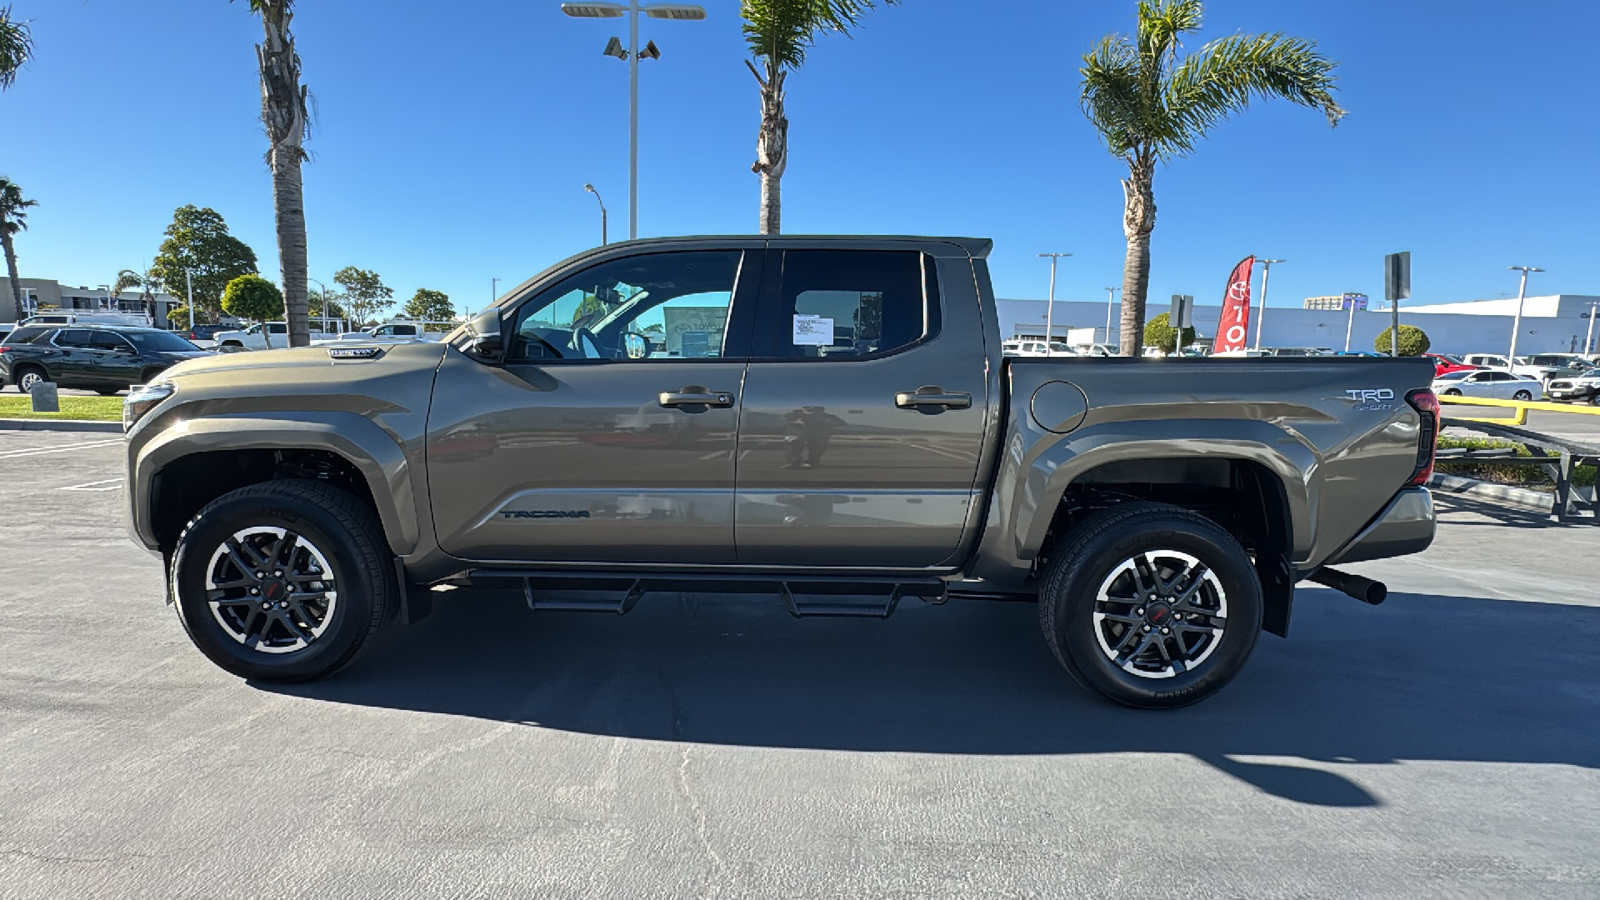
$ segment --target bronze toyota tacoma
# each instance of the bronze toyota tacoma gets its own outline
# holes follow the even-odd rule
[[[128,509],[133,537],[168,563],[169,599],[199,650],[242,678],[315,679],[351,662],[386,622],[410,623],[428,611],[437,585],[516,587],[534,608],[627,611],[652,591],[767,593],[795,614],[889,616],[899,603],[974,597],[1036,601],[1046,642],[1075,680],[1117,702],[1140,707],[1180,706],[1212,694],[1240,670],[1262,630],[1286,636],[1296,582],[1310,579],[1378,603],[1382,585],[1328,567],[1424,550],[1435,532],[1429,491],[1437,418],[1428,360],[1005,358],[986,265],[990,242],[976,239],[787,236],[642,240],[591,250],[531,278],[440,343],[358,344],[267,351],[183,362],[126,400]]]

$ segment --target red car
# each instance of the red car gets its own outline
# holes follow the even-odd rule
[[[1436,368],[1435,377],[1452,372],[1477,370],[1482,367],[1465,364],[1456,358],[1442,354],[1432,353],[1425,353],[1424,355],[1433,361]]]

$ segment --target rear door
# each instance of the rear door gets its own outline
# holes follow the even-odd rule
[[[133,346],[126,338],[109,331],[94,331],[93,336],[93,349],[95,353],[95,379],[102,386],[124,387],[140,383],[140,358]]]
[[[770,252],[753,357],[746,379],[738,451],[736,526],[739,564],[822,567],[919,568],[945,564],[959,547],[971,505],[986,422],[986,360],[970,258],[936,260],[914,249],[841,250],[801,245]],[[956,302],[941,303],[941,271],[949,274]]]
[[[734,562],[733,491],[739,404],[748,353],[748,310],[759,292],[763,242],[751,241],[749,250],[690,250],[617,256],[583,268],[511,304],[502,323],[507,355],[502,365],[489,365],[449,349],[438,371],[428,430],[427,461],[436,532],[442,549],[462,558],[495,561],[687,564]]]
[[[96,368],[97,352],[94,348],[94,332],[84,328],[66,328],[56,333],[52,341],[54,346],[59,349],[60,354],[46,361],[49,376],[63,386],[81,386],[97,384]]]

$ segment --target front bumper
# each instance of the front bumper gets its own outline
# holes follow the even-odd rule
[[[1323,564],[1328,566],[1406,555],[1421,552],[1431,545],[1436,532],[1436,517],[1430,491],[1422,486],[1402,490],[1390,502],[1359,534]]]
[[[1548,388],[1546,392],[1550,399],[1559,401],[1582,400],[1592,399],[1600,390],[1600,386],[1575,384],[1570,387],[1562,388]]]

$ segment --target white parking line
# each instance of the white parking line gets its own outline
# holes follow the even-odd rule
[[[121,438],[84,442],[57,447],[34,448],[0,451],[0,459],[7,459],[24,456],[57,453],[123,443]]]
[[[100,492],[114,491],[120,489],[124,479],[120,478],[115,478],[59,488],[60,490],[71,491]]]

